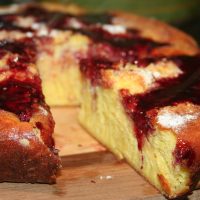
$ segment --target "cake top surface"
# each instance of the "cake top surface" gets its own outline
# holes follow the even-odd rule
[[[172,77],[156,78],[155,82],[157,82],[156,87],[140,95],[140,99],[145,95],[144,99],[148,99],[145,104],[149,107],[158,107],[167,105],[174,101],[191,101],[198,104],[197,88],[194,89],[194,84],[198,84],[196,73],[198,71],[199,55],[190,56],[181,51],[181,49],[177,50],[170,41],[160,41],[150,37],[144,36],[145,31],[114,23],[117,19],[116,14],[75,14],[45,9],[44,7],[30,4],[20,7],[13,12],[0,15],[0,20],[1,24],[0,28],[1,32],[14,32],[13,36],[8,39],[6,37],[1,40],[1,52],[0,50],[1,59],[7,53],[11,54],[7,60],[7,64],[11,70],[26,70],[28,65],[36,62],[38,50],[38,40],[52,37],[52,30],[57,30],[74,32],[74,34],[78,33],[87,36],[91,41],[89,44],[87,55],[79,58],[82,72],[90,79],[93,85],[101,84],[102,72],[111,69],[115,71],[123,71],[127,63],[131,64],[144,69],[153,63],[159,63],[164,60],[173,62],[182,71],[179,75]],[[187,44],[191,43],[191,49],[195,49],[192,39],[191,42],[184,42]],[[22,34],[19,38],[15,36],[15,32],[20,32]],[[186,82],[189,78],[189,83],[183,86],[182,81]],[[162,52],[164,48],[168,55],[171,52],[169,56]],[[193,50],[192,54],[196,54],[197,50]],[[165,99],[158,102],[158,98]],[[122,63],[121,68],[117,63]],[[184,37],[189,41],[191,38]],[[165,29],[166,33],[171,31]],[[152,23],[150,19],[148,24]],[[172,28],[171,32],[175,31]],[[179,36],[185,37],[180,34]],[[160,32],[156,30],[154,32]],[[154,72],[154,78],[156,76]]]

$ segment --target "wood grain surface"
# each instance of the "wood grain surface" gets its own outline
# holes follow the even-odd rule
[[[52,185],[42,184],[29,184],[7,183],[0,183],[0,199],[7,200],[58,200],[65,200],[63,199],[72,200],[166,200],[166,198],[161,195],[147,182],[132,169],[129,165],[124,162],[116,160],[116,158],[97,142],[92,138],[81,128],[77,122],[77,116],[78,108],[53,108],[52,111],[56,121],[56,128],[55,132],[56,144],[60,149],[60,153],[62,156],[63,169],[58,178],[57,184]],[[193,194],[181,199],[196,200],[200,200],[200,191],[196,190]]]
[[[58,107],[56,108],[52,108],[51,110],[53,115],[56,122],[55,130],[55,134],[54,136],[56,140],[56,145],[57,147],[60,151],[60,155],[63,156],[93,152],[105,151],[105,148],[102,146],[85,131],[79,124],[77,119],[78,115],[78,112],[79,108],[73,107],[65,107]]]

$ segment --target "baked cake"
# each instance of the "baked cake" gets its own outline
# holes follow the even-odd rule
[[[0,181],[15,181],[51,183],[55,181],[55,175],[61,166],[52,137],[54,124],[48,105],[81,105],[79,120],[82,125],[90,134],[96,138],[118,157],[127,161],[137,172],[143,176],[162,193],[168,197],[173,198],[185,194],[195,187],[199,179],[200,165],[200,143],[198,139],[200,135],[200,97],[200,86],[199,73],[200,59],[199,50],[194,40],[180,31],[158,21],[132,15],[121,13],[88,14],[73,6],[63,6],[51,4],[31,4],[2,8],[0,19],[0,54],[1,60],[0,89],[1,93],[0,100],[1,109],[0,114],[1,126],[0,170]]]

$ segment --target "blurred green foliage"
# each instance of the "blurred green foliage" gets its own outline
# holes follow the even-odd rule
[[[77,4],[89,10],[95,11],[118,10],[122,10],[130,12],[133,12],[142,15],[150,17],[154,17],[165,21],[172,22],[176,22],[183,21],[195,15],[200,15],[200,10],[199,12],[200,4],[200,0],[52,0],[48,2],[74,3]],[[28,0],[0,0],[0,3],[9,4],[7,3],[16,2],[28,2]],[[41,0],[34,0],[37,1],[43,1]]]
[[[145,16],[158,18],[162,20],[170,22],[173,21],[182,21],[190,17],[192,16],[190,15],[195,15],[200,13],[199,9],[200,7],[200,0],[60,0],[60,2],[69,3],[76,3],[88,9],[97,11],[108,10],[122,10],[130,12],[133,12]]]

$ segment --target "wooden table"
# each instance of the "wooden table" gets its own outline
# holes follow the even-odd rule
[[[165,200],[165,198],[161,195],[155,189],[133,170],[130,166],[123,162],[118,161],[113,155],[105,150],[98,142],[88,135],[84,129],[77,123],[77,118],[78,108],[66,108],[53,108],[52,111],[56,122],[55,137],[57,146],[60,150],[60,154],[62,157],[63,169],[61,174],[58,178],[57,184],[52,185],[42,184],[27,184],[5,183],[0,184],[0,199],[5,200],[65,200],[63,199],[72,200]],[[187,198],[191,200],[200,200],[200,191],[197,190]]]

